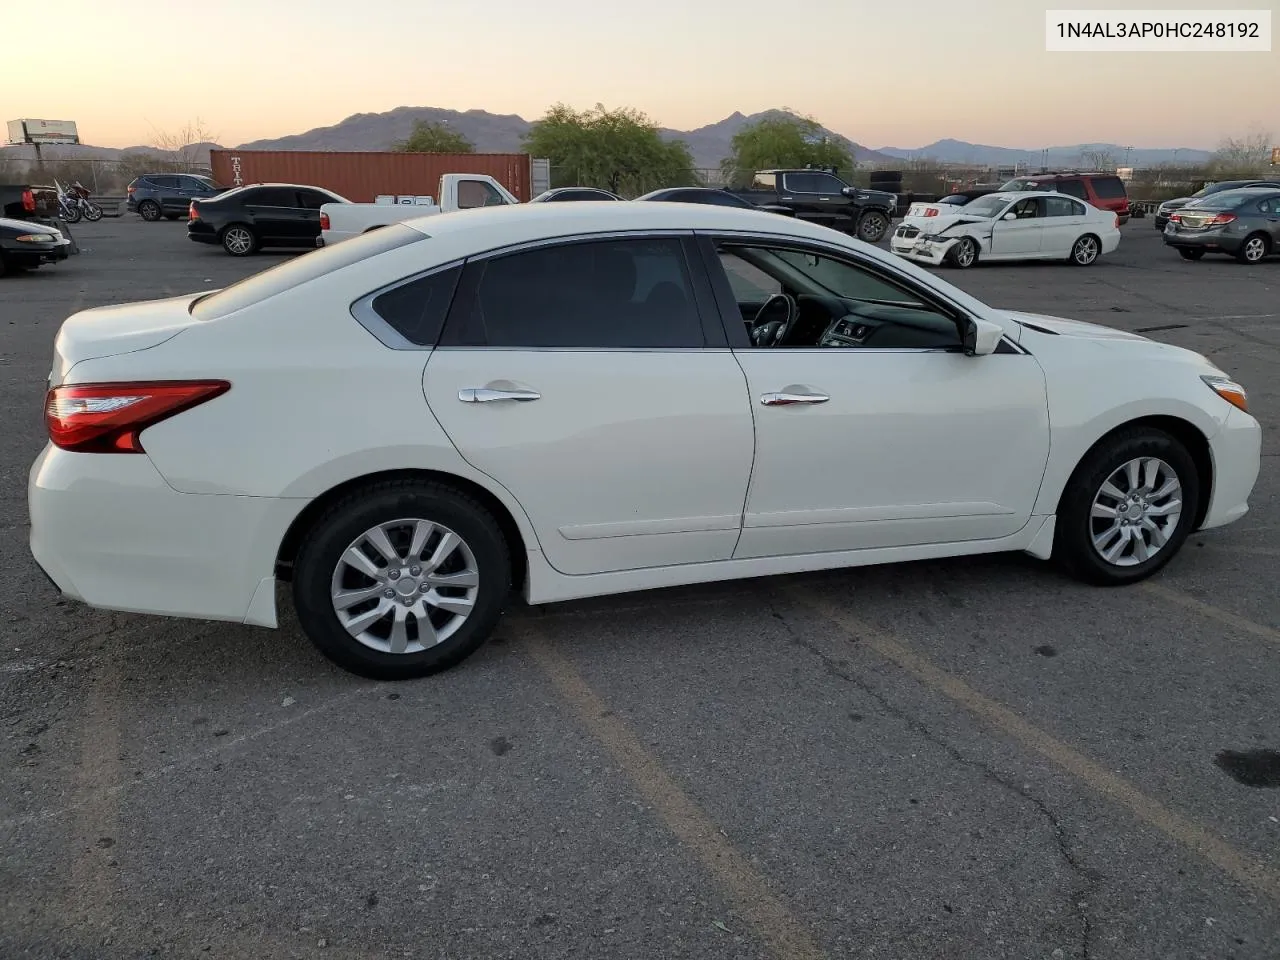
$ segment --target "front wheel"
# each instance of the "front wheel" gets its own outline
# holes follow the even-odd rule
[[[65,222],[74,224],[80,221],[81,217],[81,212],[78,206],[70,206],[60,211],[59,218]]]
[[[1202,259],[1205,253],[1204,248],[1194,248],[1182,247],[1177,249],[1181,257],[1186,260],[1195,261]]]
[[[1118,431],[1090,450],[1070,479],[1059,504],[1054,559],[1073,577],[1100,585],[1123,585],[1146,579],[1170,561],[1190,534],[1200,497],[1200,479],[1194,462],[1182,441],[1163,431],[1145,426]]]
[[[966,269],[975,265],[978,259],[978,246],[974,239],[965,237],[955,244],[950,252],[949,259],[951,264],[959,268]]]
[[[85,219],[91,222],[98,222],[103,216],[103,209],[98,205],[91,202],[86,202],[84,209],[84,215]]]
[[[452,487],[426,481],[387,481],[353,492],[330,508],[318,521],[299,549],[293,584],[295,607],[304,633],[328,659],[350,672],[376,680],[400,680],[424,676],[455,666],[476,651],[491,635],[503,611],[512,584],[509,548],[496,520],[482,504]]]
[[[1269,251],[1268,237],[1261,233],[1256,233],[1246,238],[1236,255],[1241,262],[1252,264],[1261,262],[1267,255]]]
[[[1091,265],[1097,260],[1100,253],[1100,241],[1092,235],[1084,235],[1076,240],[1070,252],[1070,262],[1079,266],[1086,266]]]
[[[859,219],[857,225],[857,237],[867,243],[877,243],[884,237],[888,230],[890,225],[889,217],[881,211],[872,210],[864,213]]]

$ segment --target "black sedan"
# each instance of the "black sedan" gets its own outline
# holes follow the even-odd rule
[[[69,256],[71,243],[58,229],[23,220],[0,218],[0,277],[6,273],[35,268],[43,264],[61,261]]]
[[[1225,191],[1194,202],[1172,213],[1163,233],[1164,243],[1175,248],[1184,259],[1199,260],[1208,252],[1228,254],[1245,263],[1258,263],[1268,256],[1280,253],[1280,187],[1254,188]]]
[[[588,187],[564,187],[546,190],[529,202],[535,203],[579,201],[621,201],[622,198],[606,190]]]
[[[314,249],[321,232],[320,216],[322,204],[350,202],[327,190],[313,186],[286,184],[254,184],[232,189],[215,197],[191,201],[187,231],[188,239],[200,243],[219,244],[232,256],[248,256],[266,247]]]

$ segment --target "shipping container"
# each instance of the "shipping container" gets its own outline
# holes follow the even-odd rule
[[[267,182],[303,184],[328,189],[353,202],[373,202],[378,195],[436,195],[441,175],[448,173],[489,174],[522,202],[532,199],[532,162],[529,154],[423,154],[392,152],[269,151],[213,149],[211,153],[211,166],[215,182],[228,186]]]

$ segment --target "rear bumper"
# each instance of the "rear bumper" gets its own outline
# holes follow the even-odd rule
[[[146,455],[78,454],[48,445],[31,467],[28,485],[31,554],[62,594],[100,609],[277,626],[273,593],[259,588],[274,579],[276,552],[288,526],[305,504],[305,500],[179,493],[170,488]]]
[[[1232,235],[1222,228],[1192,232],[1164,233],[1162,239],[1165,244],[1174,247],[1199,248],[1207,250],[1218,250],[1228,253],[1236,253],[1243,243],[1244,235]]]
[[[213,244],[219,243],[218,233],[212,226],[201,220],[188,220],[187,229],[187,239],[197,242]]]
[[[1261,441],[1261,429],[1257,420],[1247,413],[1232,408],[1222,428],[1210,443],[1214,472],[1213,489],[1208,510],[1201,529],[1207,529],[1226,525],[1244,516],[1248,511],[1248,501],[1260,473]]]

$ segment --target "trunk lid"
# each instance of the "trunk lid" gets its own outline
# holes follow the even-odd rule
[[[189,294],[165,299],[92,308],[75,313],[63,323],[56,337],[54,348],[55,356],[50,386],[59,385],[74,365],[82,361],[120,355],[154,347],[174,337],[184,329],[199,322],[189,313],[189,305],[199,294]]]

